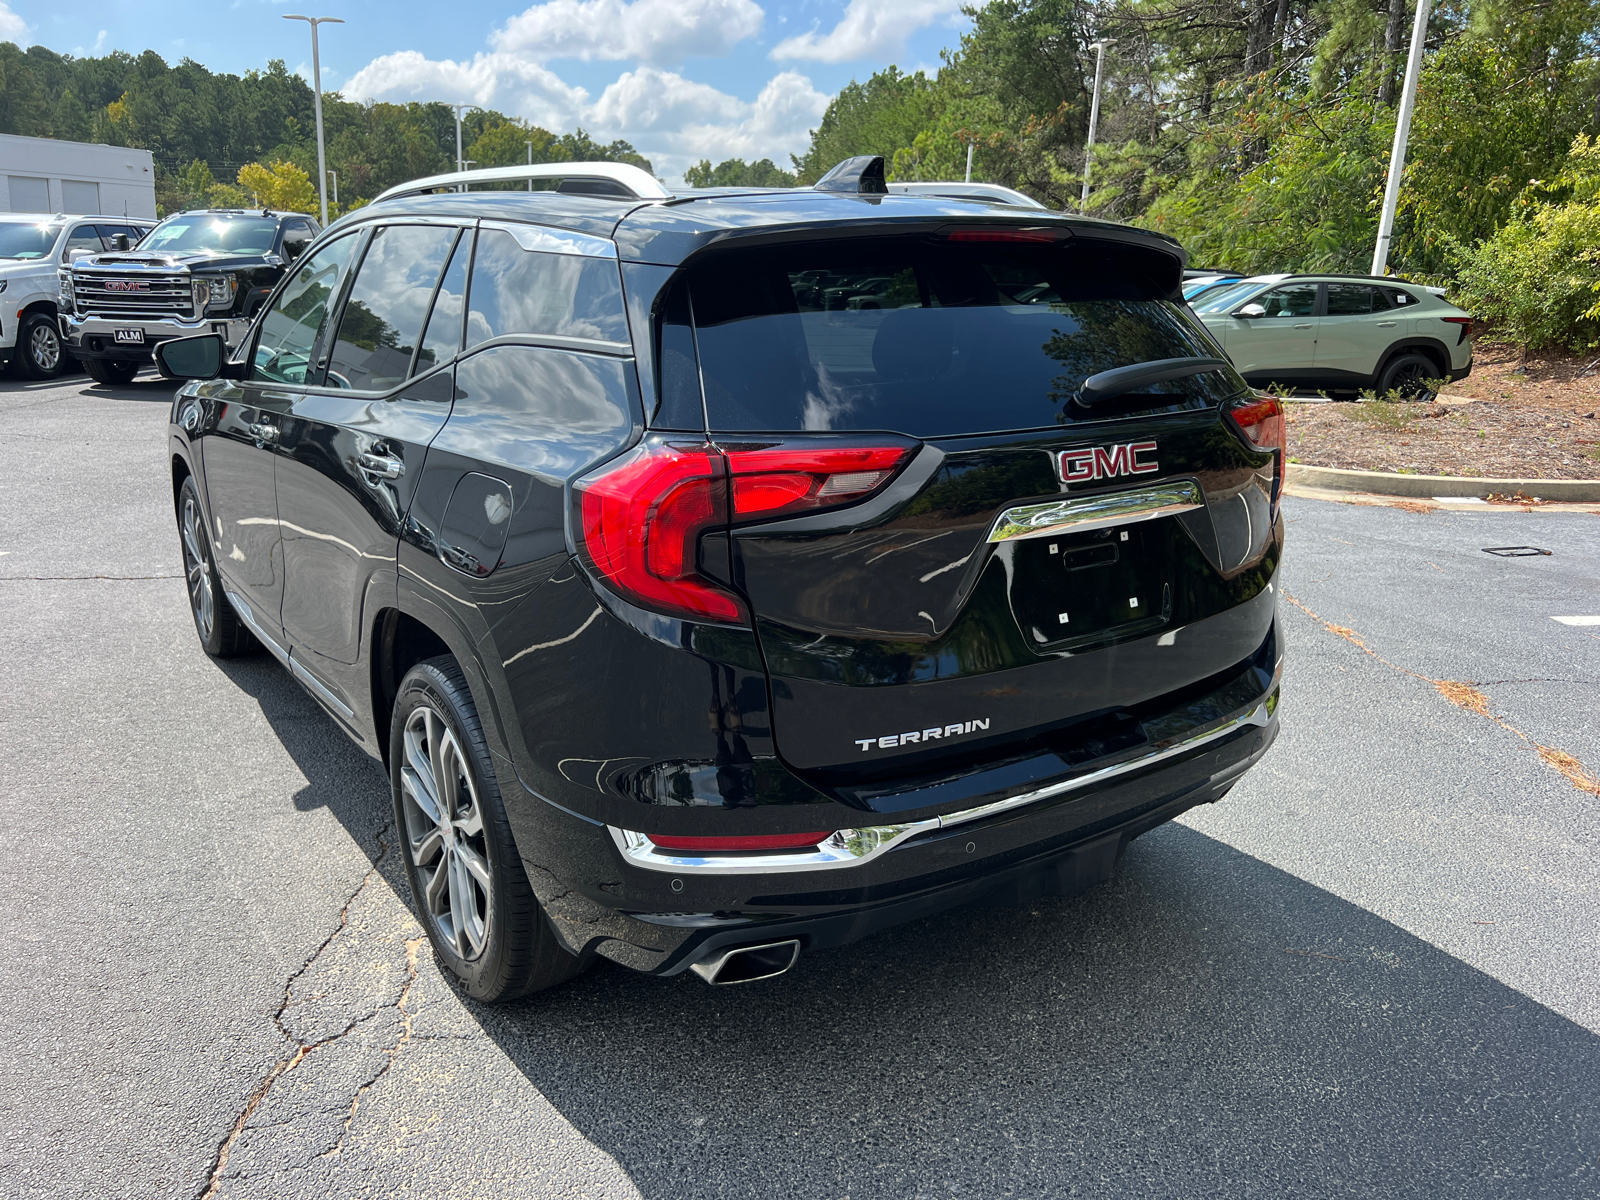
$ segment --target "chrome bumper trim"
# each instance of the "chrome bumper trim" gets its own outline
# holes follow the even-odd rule
[[[606,826],[624,860],[636,866],[669,873],[724,876],[827,870],[857,865],[876,859],[920,833],[961,825],[1024,807],[1149,767],[1206,745],[1248,726],[1266,726],[1275,714],[1282,666],[1280,661],[1269,689],[1253,708],[1205,730],[1153,748],[1150,753],[1017,795],[946,815],[909,822],[837,831],[811,850],[695,856],[661,850],[644,833]]]
[[[993,543],[1096,530],[1187,512],[1203,507],[1204,499],[1198,483],[1193,480],[1176,480],[1130,490],[1086,496],[1066,497],[1049,502],[1010,508],[998,517],[986,540]]]
[[[146,332],[146,342],[141,346],[129,346],[131,350],[147,349],[151,346],[150,335],[154,334],[164,338],[178,338],[220,331],[228,347],[236,348],[249,329],[250,321],[240,318],[217,317],[194,319],[177,319],[169,317],[148,317],[123,319],[62,313],[60,321],[63,336],[71,344],[86,336],[111,337],[116,329],[140,328]]]

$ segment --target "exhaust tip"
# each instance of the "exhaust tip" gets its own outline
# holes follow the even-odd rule
[[[691,970],[707,982],[718,986],[761,981],[775,977],[788,971],[798,959],[801,944],[797,938],[761,945],[736,947],[716,953],[691,965]]]

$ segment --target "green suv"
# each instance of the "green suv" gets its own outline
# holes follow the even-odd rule
[[[1426,380],[1459,380],[1471,372],[1473,319],[1432,289],[1383,277],[1274,274],[1250,277],[1204,294],[1193,303],[1194,310],[1248,382],[1254,385],[1335,392],[1373,389],[1381,396],[1393,391],[1409,396],[1426,391]]]

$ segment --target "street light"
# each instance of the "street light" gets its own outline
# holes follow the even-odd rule
[[[1432,0],[1418,0],[1415,20],[1399,109],[1378,235],[1370,273],[1375,276],[1387,275],[1387,264],[1396,214],[1400,185],[1407,149],[1407,144]]]
[[[1105,50],[1111,45],[1115,44],[1113,39],[1100,39],[1087,47],[1097,51],[1097,61],[1092,99],[1090,119],[1085,151],[1084,175],[1080,203],[1080,210],[1086,208],[1090,187],[1091,158],[1097,125]]]
[[[462,143],[462,114],[465,109],[479,108],[480,106],[468,103],[451,104],[455,114],[456,142],[456,154],[457,172],[465,171]],[[464,185],[461,190],[465,190]]]
[[[328,17],[311,17],[300,15],[284,15],[283,19],[304,21],[311,25],[313,61],[313,80],[319,181],[318,188],[321,207],[322,224],[326,226],[328,222],[328,205],[326,187],[326,171],[321,97],[319,49],[317,28],[320,23],[344,23],[343,19]]]
[[[332,169],[328,169],[327,174],[332,177],[333,183],[333,204],[336,209],[338,206],[338,183],[337,172]]]
[[[528,165],[533,165],[533,143],[531,140],[524,143],[526,144],[528,156]],[[533,180],[530,173],[527,183],[527,191],[533,192]]]

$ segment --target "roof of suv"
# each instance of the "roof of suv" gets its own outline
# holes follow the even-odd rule
[[[841,233],[882,231],[886,225],[922,229],[958,221],[1055,226],[1143,246],[1183,261],[1183,247],[1170,236],[1102,220],[982,200],[911,194],[865,195],[831,193],[805,188],[754,192],[741,190],[690,192],[667,200],[603,198],[556,191],[493,191],[396,196],[359,209],[331,224],[329,231],[387,216],[420,215],[535,223],[615,239],[621,258],[675,266],[704,246],[729,237],[806,230],[831,230]]]

